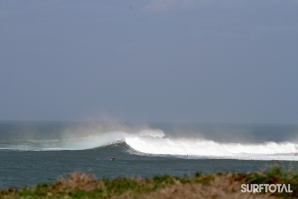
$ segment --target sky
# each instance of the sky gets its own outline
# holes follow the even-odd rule
[[[125,0],[89,0],[85,1],[71,0],[51,0],[47,1],[33,0],[1,0],[0,5],[0,120],[82,120],[109,117],[117,120],[147,122],[239,123],[298,123],[298,0],[293,0],[183,0]]]

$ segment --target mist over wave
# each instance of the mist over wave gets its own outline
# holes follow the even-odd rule
[[[227,143],[204,138],[197,135],[184,136],[183,131],[180,136],[172,136],[160,129],[153,129],[147,126],[129,127],[122,125],[111,125],[107,126],[99,125],[91,125],[64,129],[57,139],[52,139],[22,139],[18,139],[6,141],[0,141],[0,149],[9,150],[30,150],[34,151],[61,150],[84,150],[103,147],[117,143],[126,143],[130,149],[126,148],[124,152],[136,155],[167,155],[176,156],[180,158],[207,158],[230,159],[269,160],[287,160],[298,161],[298,156],[296,156],[298,150],[297,143],[291,142],[273,142],[251,143],[233,142]]]

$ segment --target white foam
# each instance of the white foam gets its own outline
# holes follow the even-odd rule
[[[125,141],[130,147],[139,152],[150,154],[162,155],[166,155],[189,156],[195,158],[202,157],[215,158],[219,158],[242,159],[265,160],[289,160],[298,161],[298,156],[294,156],[297,152],[297,144],[288,142],[280,143],[270,142],[258,144],[222,143],[215,142],[211,140],[193,139],[185,139],[181,138],[177,139],[173,139],[162,137],[144,137],[136,136],[126,138]]]
[[[172,155],[184,158],[209,158],[232,159],[272,160],[283,160],[298,161],[298,156],[296,156],[298,149],[297,143],[285,142],[282,143],[270,142],[254,144],[230,143],[221,143],[211,140],[207,140],[195,138],[191,139],[181,138],[172,138],[166,137],[164,131],[157,129],[144,128],[135,131],[124,129],[121,131],[116,131],[98,132],[94,128],[90,134],[83,130],[75,134],[70,134],[62,139],[58,140],[29,140],[25,140],[24,143],[13,143],[14,146],[5,144],[4,147],[0,145],[0,150],[6,149],[15,150],[35,150],[39,151],[52,150],[82,150],[101,147],[119,142],[126,142],[126,144],[130,146],[137,155],[147,154],[160,155]]]

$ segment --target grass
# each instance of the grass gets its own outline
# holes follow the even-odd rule
[[[263,172],[257,172],[245,174],[243,173],[232,173],[228,172],[224,173],[208,174],[204,175],[198,171],[193,177],[177,177],[168,175],[156,176],[150,179],[140,178],[117,178],[112,180],[105,178],[98,180],[91,174],[86,174],[78,172],[72,173],[60,178],[57,182],[49,184],[42,184],[28,188],[24,187],[20,191],[13,188],[6,190],[0,191],[0,198],[7,199],[79,199],[116,198],[124,199],[135,198],[153,199],[174,198],[192,199],[201,198],[211,199],[220,198],[241,198],[245,199],[258,198],[298,198],[298,171],[290,170],[278,166],[274,166]],[[290,184],[294,193],[264,193],[241,193],[241,184]]]

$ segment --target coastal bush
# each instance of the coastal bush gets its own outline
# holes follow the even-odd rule
[[[59,178],[59,181],[51,184],[43,184],[28,188],[25,187],[20,190],[11,188],[7,190],[0,191],[0,198],[7,199],[76,199],[119,198],[143,198],[147,199],[154,198],[211,198],[262,198],[298,198],[298,171],[286,169],[279,166],[275,166],[265,170],[264,172],[245,173],[231,173],[203,174],[199,171],[192,177],[182,176],[184,177],[177,177],[168,175],[156,176],[150,179],[138,178],[121,178],[111,179],[105,178],[97,180],[94,175],[75,172]],[[247,193],[241,193],[241,184],[290,184],[294,193],[263,193],[259,194]]]

